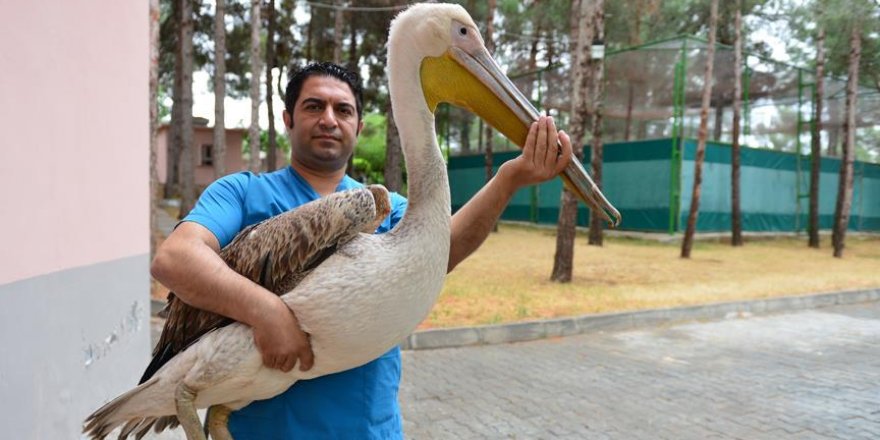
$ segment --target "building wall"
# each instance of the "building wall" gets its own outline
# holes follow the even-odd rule
[[[149,357],[149,177],[148,102],[149,44],[148,2],[88,1],[84,2],[8,2],[0,19],[4,37],[0,41],[0,127],[3,131],[0,182],[3,204],[0,228],[5,233],[0,268],[0,397],[0,424],[4,435],[19,439],[79,439],[82,420],[98,406],[135,384]]]
[[[202,165],[202,146],[213,144],[213,127],[194,127],[193,146],[198,149],[195,159],[195,181],[197,189],[202,189],[215,180],[214,171],[212,165]],[[246,133],[244,129],[226,129],[226,168],[227,174],[246,170],[248,165],[242,158],[243,139]],[[157,167],[159,182],[163,185],[167,180],[167,153],[170,131],[169,126],[164,125],[159,129],[157,141]],[[276,156],[276,169],[289,165],[289,155],[278,149]],[[266,169],[266,161],[264,157],[263,169]]]
[[[196,187],[203,188],[215,180],[213,165],[202,165],[202,146],[213,144],[213,128],[199,128],[194,131],[194,146],[200,150],[196,155],[195,170]],[[232,173],[240,171],[244,169],[245,165],[242,160],[242,144],[244,131],[240,130],[227,130],[226,139],[226,144],[227,152],[225,160],[225,166],[227,173]]]

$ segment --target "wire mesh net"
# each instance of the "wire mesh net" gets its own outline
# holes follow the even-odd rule
[[[694,38],[681,37],[610,53],[605,58],[604,82],[605,89],[602,101],[603,137],[604,142],[634,141],[675,137],[696,138],[700,122],[701,101],[708,48],[705,42]],[[741,144],[751,147],[803,153],[809,152],[814,114],[815,75],[812,71],[750,54],[744,54],[741,70],[742,87]],[[708,118],[708,140],[731,144],[733,136],[734,81],[736,73],[733,48],[718,44],[714,57],[713,70],[713,87]],[[567,123],[571,96],[570,69],[560,63],[549,68],[513,75],[515,84],[535,101],[536,107],[557,117],[562,127]],[[876,162],[880,161],[880,91],[860,86],[857,95],[856,142],[858,159]],[[846,79],[826,77],[824,81],[824,104],[821,135],[823,155],[836,156],[840,154],[844,127]],[[446,139],[453,155],[479,153],[483,148],[475,122],[467,133],[457,130],[458,139]],[[494,144],[499,152],[513,147],[499,136]],[[469,141],[462,141],[467,134]]]

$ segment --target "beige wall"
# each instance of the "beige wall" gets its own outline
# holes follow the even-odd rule
[[[149,248],[148,160],[148,84],[149,54],[147,2],[101,1],[6,2],[0,17],[0,67],[0,125],[4,134],[1,140],[0,183],[3,204],[0,227],[5,237],[0,262],[0,284],[66,269],[146,253]]]

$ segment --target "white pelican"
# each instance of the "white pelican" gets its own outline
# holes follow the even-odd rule
[[[315,364],[307,373],[294,368],[287,373],[264,366],[248,326],[208,316],[190,328],[182,329],[187,320],[180,320],[178,329],[167,328],[157,352],[158,365],[151,365],[142,384],[111,401],[87,418],[83,431],[94,438],[103,438],[122,425],[121,439],[135,432],[139,438],[153,428],[161,430],[179,420],[189,440],[206,439],[195,409],[210,407],[212,417],[208,429],[214,439],[232,439],[226,427],[227,414],[257,400],[270,398],[288,389],[294,382],[357,367],[380,356],[412,332],[430,311],[441,289],[446,272],[450,241],[450,196],[445,162],[436,143],[433,112],[439,102],[449,102],[477,113],[520,146],[524,145],[529,124],[539,115],[502,72],[486,50],[475,23],[460,5],[424,4],[409,8],[392,21],[388,42],[388,75],[393,111],[396,116],[409,178],[409,203],[405,216],[393,230],[383,235],[359,234],[387,212],[387,194],[379,188],[344,193],[314,202],[322,214],[348,220],[331,235],[318,240],[308,228],[284,230],[284,226],[304,219],[307,214],[296,214],[307,206],[242,232],[222,256],[237,271],[275,290],[295,313],[303,330],[310,335]],[[607,201],[577,161],[572,161],[563,178],[580,198],[615,225],[620,215]],[[252,240],[249,246],[247,238],[267,234],[268,228],[288,234],[283,243],[298,250],[272,248],[271,240]],[[291,263],[273,267],[263,255],[287,251]],[[336,251],[322,261],[328,249]]]

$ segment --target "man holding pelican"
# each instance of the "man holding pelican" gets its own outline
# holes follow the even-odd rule
[[[293,76],[286,90],[284,120],[291,147],[291,165],[285,169],[260,175],[240,173],[221,178],[206,190],[193,210],[159,248],[151,270],[155,278],[174,291],[178,297],[190,305],[226,316],[252,327],[255,341],[266,366],[288,372],[297,364],[302,371],[311,368],[313,358],[308,336],[300,328],[295,314],[276,295],[230,269],[217,254],[242,228],[331,193],[361,186],[344,172],[363,126],[362,86],[356,74],[329,62],[309,65]],[[236,439],[286,438],[295,434],[297,438],[402,438],[402,430],[397,396],[400,368],[400,348],[395,348],[379,358],[358,368],[297,383],[287,391],[269,400],[257,401],[230,416],[229,429]],[[502,165],[493,179],[452,217],[448,271],[452,269],[481,245],[516,191],[525,186],[540,183],[559,175],[572,159],[572,149],[568,135],[556,129],[553,118],[542,117],[531,125],[522,155]],[[408,202],[398,194],[391,194],[392,211],[376,232],[389,232],[403,216]]]

